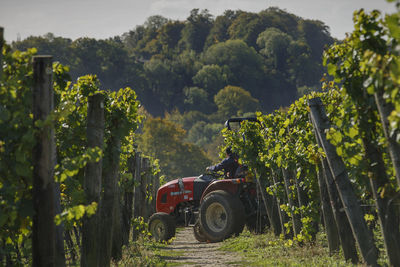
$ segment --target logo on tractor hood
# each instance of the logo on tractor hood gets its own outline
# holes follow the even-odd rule
[[[184,190],[186,191],[182,191],[172,192],[170,193],[171,195],[172,196],[184,194],[188,194],[193,192],[190,190]]]

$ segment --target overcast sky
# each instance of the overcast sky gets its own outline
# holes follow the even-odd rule
[[[258,12],[272,6],[278,7],[303,18],[320,20],[330,27],[331,35],[340,39],[344,38],[346,32],[352,31],[352,15],[354,10],[362,8],[367,10],[378,9],[385,13],[392,13],[396,11],[394,4],[390,4],[383,0],[62,0],[0,0],[0,27],[5,27],[5,38],[8,43],[19,38],[23,39],[31,35],[38,36],[50,32],[56,35],[73,39],[86,36],[101,39],[120,35],[132,29],[137,25],[143,24],[150,15],[162,15],[168,18],[183,20],[189,16],[190,10],[194,8],[207,9],[215,16],[220,15],[227,9],[235,10],[240,9],[245,11]]]

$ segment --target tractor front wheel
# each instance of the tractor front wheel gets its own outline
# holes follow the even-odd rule
[[[166,241],[175,236],[176,227],[175,224],[174,218],[169,215],[169,214],[161,212],[159,212],[152,215],[149,220],[149,231],[154,239],[157,241]]]

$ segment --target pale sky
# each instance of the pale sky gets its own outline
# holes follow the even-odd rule
[[[50,32],[58,36],[74,39],[81,37],[90,37],[100,39],[116,36],[135,28],[135,26],[143,24],[150,15],[161,15],[167,18],[183,20],[187,18],[193,8],[207,9],[215,16],[221,15],[227,9],[236,10],[240,9],[245,11],[258,12],[272,6],[278,7],[303,18],[320,20],[330,27],[331,35],[339,39],[345,38],[345,32],[351,32],[353,28],[352,15],[354,10],[362,8],[367,10],[378,9],[385,13],[392,13],[396,11],[394,4],[388,3],[384,0],[141,0],[43,0],[0,0],[0,27],[4,27],[6,41],[10,42],[16,40],[18,36],[23,39],[31,35],[38,36]]]

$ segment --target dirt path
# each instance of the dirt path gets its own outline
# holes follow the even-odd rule
[[[170,257],[166,258],[168,262],[174,263],[178,266],[226,266],[241,266],[240,262],[241,260],[240,256],[236,255],[235,253],[218,250],[222,243],[201,243],[196,240],[193,234],[193,228],[191,227],[179,228],[176,238],[173,242],[167,249],[172,250],[172,255],[177,254],[181,256]]]

